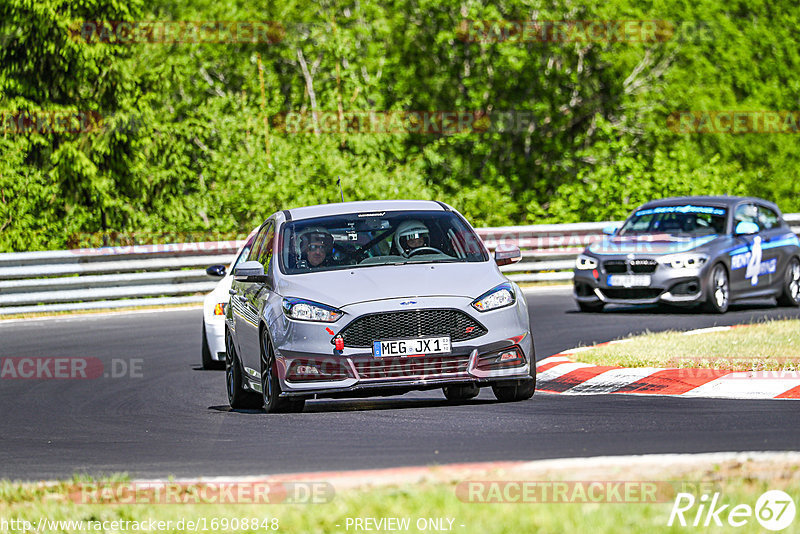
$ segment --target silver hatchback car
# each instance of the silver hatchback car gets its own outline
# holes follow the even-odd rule
[[[497,267],[521,259],[518,247],[496,251],[492,262],[484,244],[460,213],[444,203],[431,201],[362,201],[300,208],[276,212],[261,226],[247,261],[236,266],[226,318],[226,380],[229,403],[234,408],[263,408],[266,412],[301,411],[308,398],[390,395],[442,387],[447,400],[464,400],[477,396],[480,387],[491,386],[499,401],[529,400],[535,391],[535,357],[526,302],[518,286],[505,278]]]

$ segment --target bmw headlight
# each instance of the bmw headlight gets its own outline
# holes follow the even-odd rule
[[[516,297],[514,289],[511,283],[506,282],[497,286],[479,297],[470,304],[478,311],[484,312],[509,306],[515,303]]]
[[[285,315],[291,319],[306,321],[323,322],[336,322],[343,314],[343,312],[333,307],[312,301],[296,298],[283,298],[283,310]]]
[[[598,261],[594,258],[580,253],[576,260],[576,269],[581,270],[590,270],[598,268]]]
[[[666,265],[675,269],[697,269],[702,267],[708,260],[708,256],[701,254],[675,254],[662,257],[658,260],[661,264]]]

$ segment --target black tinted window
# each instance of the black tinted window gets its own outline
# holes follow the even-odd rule
[[[247,261],[258,261],[261,256],[262,250],[271,222],[268,222],[260,229],[255,239]]]
[[[274,225],[271,221],[267,226],[267,230],[265,233],[265,238],[259,253],[258,260],[264,267],[266,272],[273,254],[274,232]]]
[[[779,227],[780,225],[780,220],[778,214],[774,211],[764,206],[758,206],[758,223],[761,229],[766,230]]]
[[[734,216],[734,226],[737,225],[741,222],[750,222],[755,224],[762,228],[760,224],[759,225],[758,209],[755,204],[742,204],[737,207]]]

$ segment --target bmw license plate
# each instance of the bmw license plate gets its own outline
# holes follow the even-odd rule
[[[607,286],[622,287],[648,287],[651,282],[651,277],[648,275],[609,275],[607,281]]]
[[[385,357],[408,356],[430,354],[451,353],[451,342],[450,337],[438,337],[434,338],[407,339],[383,341],[373,341],[373,351],[374,357]]]

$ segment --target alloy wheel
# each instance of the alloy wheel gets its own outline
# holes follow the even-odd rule
[[[729,296],[728,278],[724,268],[721,266],[717,266],[714,271],[713,282],[713,293],[715,302],[718,308],[722,309],[727,307]]]
[[[274,397],[275,393],[273,389],[274,357],[270,340],[265,329],[262,333],[261,368],[261,382],[265,409],[269,411],[270,406],[274,404]]]
[[[790,278],[789,283],[789,292],[791,297],[796,301],[800,300],[800,262],[796,259],[792,262]]]

